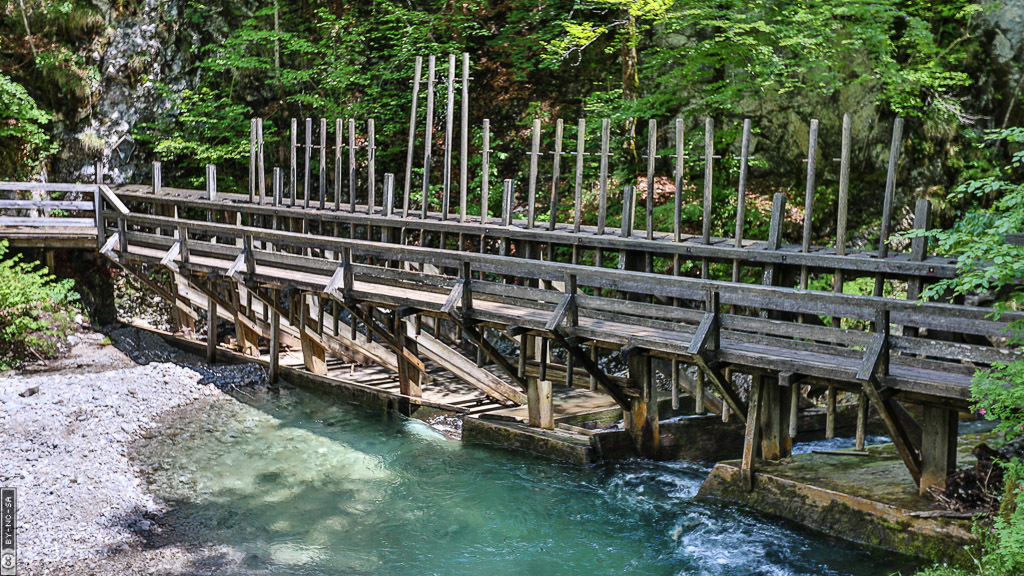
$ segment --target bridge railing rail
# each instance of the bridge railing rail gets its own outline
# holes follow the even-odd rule
[[[944,396],[962,404],[970,396],[964,384],[977,367],[1017,358],[1018,352],[980,344],[951,342],[926,337],[932,331],[953,331],[987,340],[1003,338],[1006,324],[1022,314],[1010,313],[994,321],[990,308],[910,301],[671,276],[653,276],[644,272],[378,242],[138,214],[107,211],[104,216],[121,223],[108,242],[129,257],[128,247],[149,248],[150,259],[220,274],[251,276],[265,283],[292,284],[302,289],[325,293],[345,254],[354,278],[378,286],[391,286],[419,296],[393,297],[372,289],[355,290],[356,298],[395,307],[408,305],[431,315],[449,316],[437,295],[450,295],[461,279],[456,271],[471,269],[471,277],[462,279],[476,301],[513,304],[518,317],[482,306],[464,313],[475,321],[500,328],[516,325],[551,338],[564,327],[550,324],[567,294],[565,285],[576,286],[571,295],[578,322],[562,334],[624,348],[641,347],[655,355],[692,361],[706,352],[753,369],[854,383],[878,375],[886,383],[906,393]],[[809,320],[820,315],[854,320],[864,329],[842,328]],[[709,340],[695,346],[709,322],[725,345],[709,347]],[[957,381],[941,391],[941,384],[921,385],[945,373]],[[431,264],[439,273],[427,274],[400,263]],[[888,370],[890,354],[902,370]],[[903,328],[902,335],[891,330],[892,324]],[[883,347],[876,350],[880,333]]]
[[[0,225],[9,231],[16,228],[30,230],[38,230],[41,236],[51,235],[58,236],[69,232],[78,231],[97,235],[97,248],[104,245],[104,231],[106,224],[103,213],[108,206],[121,215],[129,214],[130,210],[106,184],[80,184],[25,182],[0,182],[0,196],[14,196],[0,198]]]

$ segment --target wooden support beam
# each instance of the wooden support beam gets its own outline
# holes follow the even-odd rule
[[[400,393],[407,396],[419,397],[422,396],[422,389],[420,379],[421,372],[414,371],[411,366],[405,359],[404,351],[402,354],[396,354],[398,365],[399,384]],[[410,328],[404,320],[396,314],[393,314],[393,330],[396,343],[403,351],[408,349],[410,353],[415,354],[414,350],[410,349],[409,344],[409,336],[408,331]]]
[[[859,451],[863,451],[865,447],[868,402],[867,395],[862,391],[858,393],[856,429],[855,442],[855,449]]]
[[[528,408],[528,425],[548,430],[554,430],[554,416],[552,396],[552,385],[549,380],[538,378],[528,378],[527,404]]]
[[[303,362],[307,370],[314,374],[322,375],[327,374],[326,357],[326,350],[322,343],[315,338],[316,328],[310,329],[309,325],[312,320],[309,314],[309,308],[306,294],[299,294],[299,314],[300,345],[302,352]]]
[[[251,319],[246,318],[249,322],[243,320],[244,311],[238,310],[235,315],[235,325],[236,339],[239,351],[243,354],[250,356],[259,357],[258,338],[259,334],[251,325]]]
[[[270,343],[269,366],[269,380],[271,384],[279,382],[280,370],[279,366],[280,358],[280,315],[277,309],[275,308],[271,310],[271,330]]]
[[[628,362],[630,386],[641,391],[640,395],[630,399],[631,410],[624,412],[624,426],[632,439],[641,457],[650,458],[657,458],[660,446],[659,421],[657,395],[650,355],[641,353],[631,355]]]
[[[217,330],[218,318],[217,303],[215,299],[209,297],[208,301],[207,320],[208,324],[207,333],[207,352],[206,357],[207,363],[212,364],[216,363],[216,352],[218,340]]]
[[[753,491],[754,461],[757,455],[756,450],[761,445],[760,438],[760,418],[762,390],[762,380],[755,378],[752,382],[750,397],[749,408],[746,418],[746,425],[740,471],[743,488],[748,492]]]
[[[825,435],[826,439],[833,439],[835,435],[836,403],[836,387],[831,384],[827,387],[826,402],[826,426]]]
[[[423,331],[419,336],[414,336],[420,353],[442,366],[461,380],[481,390],[489,396],[501,402],[509,402],[521,405],[526,404],[528,400],[526,394],[485,370],[477,366],[475,362],[461,354],[458,350],[447,345]]]
[[[921,458],[914,450],[912,443],[906,430],[895,414],[890,405],[894,400],[884,400],[876,387],[877,378],[872,375],[870,379],[862,381],[863,390],[878,413],[900,455],[916,483],[920,486],[921,474]]]
[[[922,468],[919,489],[921,495],[925,495],[930,488],[945,489],[947,476],[956,470],[958,415],[956,411],[944,408],[924,405],[923,434],[921,453]]]
[[[769,378],[760,374],[754,374],[753,378],[760,381],[761,395],[760,421],[762,442],[762,457],[769,460],[777,460],[791,456],[792,439],[789,435],[789,393],[784,393],[777,378]]]

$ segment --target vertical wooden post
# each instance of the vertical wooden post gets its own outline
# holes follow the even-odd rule
[[[444,156],[443,181],[442,208],[442,220],[447,220],[450,209],[452,161],[454,110],[454,90],[456,55],[449,54],[448,74],[446,79],[447,91],[445,125]]]
[[[858,393],[856,430],[855,449],[862,452],[865,448],[866,428],[868,413],[868,402],[867,395],[862,391]]]
[[[541,132],[541,123],[539,119],[534,119],[532,125],[532,140],[530,154],[527,209],[527,228],[532,229],[535,223],[536,185],[538,170],[538,161]]]
[[[834,385],[829,385],[827,388],[826,403],[826,431],[825,433],[826,439],[831,439],[835,437],[836,400],[836,389]]]
[[[679,396],[680,376],[679,361],[672,359],[674,360],[670,360],[671,366],[671,394],[672,410],[678,410],[680,405],[679,402]]]
[[[460,162],[460,198],[459,221],[464,223],[467,213],[468,191],[469,117],[469,72],[470,62],[468,53],[462,53],[461,100],[461,123]]]
[[[635,186],[630,185],[626,185],[623,190],[623,199],[621,229],[621,237],[628,238],[633,234],[635,211],[635,202],[636,190]],[[619,265],[622,270],[625,258],[625,252],[623,252]]]
[[[761,427],[760,422],[762,399],[763,380],[754,376],[752,380],[744,440],[740,471],[743,488],[748,492],[753,490],[754,463],[757,447],[761,445],[760,438]],[[723,401],[723,414],[727,409],[727,404]]]
[[[481,224],[486,224],[489,216],[489,187],[490,165],[490,123],[489,119],[484,119],[482,130],[481,169]]]
[[[402,217],[409,217],[411,183],[412,173],[412,166],[414,159],[414,154],[419,86],[421,81],[422,65],[422,56],[417,55],[415,61],[415,65],[412,96],[412,101],[410,114],[407,149],[404,187],[403,192]]]
[[[355,132],[355,118],[348,118],[348,138],[349,160],[349,205],[350,213],[354,213],[356,205],[357,185],[356,145]]]
[[[326,205],[327,186],[326,182],[327,178],[327,162],[326,158],[327,146],[327,118],[321,118],[319,127],[320,131],[319,150],[319,171],[318,169],[319,178],[318,182],[319,206],[321,210],[325,209]]]
[[[940,407],[925,405],[924,410],[921,456],[921,479],[919,487],[920,495],[925,495],[930,487],[944,489],[946,485],[946,477],[956,469],[956,456],[958,415],[956,411]]]
[[[289,154],[290,160],[290,205],[295,207],[297,195],[297,138],[298,136],[297,119],[291,117]]]
[[[705,395],[706,391],[704,371],[698,369],[697,373],[695,399],[695,413],[699,415],[705,413]],[[726,403],[722,402],[723,410],[725,410]]]
[[[596,342],[595,342],[590,345],[589,353],[590,359],[593,364],[597,365],[598,359],[598,348]],[[589,387],[590,391],[595,391],[597,388],[597,383],[596,378],[592,375],[590,375],[589,380]]]
[[[651,458],[657,458],[660,445],[659,422],[657,395],[657,390],[654,384],[654,376],[651,366],[651,356],[642,352],[638,352],[631,355],[628,360],[629,378],[632,387],[638,388],[642,391],[639,397],[631,398],[631,410],[624,415],[624,424],[639,452],[642,457]]]
[[[344,124],[342,119],[336,117],[335,122],[334,168],[333,197],[334,210],[339,212],[342,192],[343,174],[343,156]]]
[[[810,251],[812,236],[813,212],[815,185],[818,132],[819,124],[818,119],[812,119],[810,125],[806,180],[804,214],[802,242],[802,252],[806,253]],[[806,265],[801,267],[800,278],[800,289],[806,289],[808,281],[808,269]]]
[[[573,229],[574,233],[580,233],[581,219],[582,191],[585,149],[585,143],[586,123],[585,119],[581,118],[578,121],[576,161],[575,172],[574,199],[574,206]]]
[[[798,433],[798,419],[800,391],[800,385],[791,379],[789,383],[789,411],[788,420],[789,428],[788,433],[789,447],[787,451],[791,453],[792,442],[794,443]],[[780,373],[780,385],[782,376]]]
[[[310,193],[311,163],[312,141],[312,119],[307,117],[305,120],[305,143],[304,162],[303,191],[303,208],[309,208]]]
[[[784,193],[775,193],[773,197],[772,212],[770,217],[769,230],[769,236],[766,248],[770,250],[780,250],[782,239],[782,231],[784,219],[786,200]],[[780,273],[780,268],[778,264],[766,265],[765,275],[763,281],[763,285],[774,285],[778,282]]]
[[[394,210],[394,184],[395,178],[393,173],[387,173],[384,175],[383,186],[383,215],[386,217],[391,217]]]
[[[207,340],[207,352],[206,359],[209,364],[214,364],[216,361],[216,355],[218,339],[217,329],[218,321],[218,306],[216,301],[212,298],[208,297],[208,308],[207,313],[208,317]]]
[[[675,182],[674,199],[674,213],[673,238],[675,242],[681,242],[682,195],[682,185],[684,174],[685,159],[684,128],[684,123],[682,118],[677,118],[675,122],[675,169],[674,178]]]
[[[206,164],[206,189],[208,197],[208,200],[212,201],[216,200],[217,192],[216,167],[214,164]]]
[[[327,373],[325,349],[317,342],[313,338],[309,333],[308,325],[310,320],[310,312],[306,294],[298,294],[300,318],[299,322],[300,342],[304,364],[307,370],[314,374],[318,374],[322,375]],[[319,324],[316,329],[319,331]]]
[[[888,244],[894,207],[895,183],[902,139],[902,135],[904,122],[903,118],[896,118],[894,123],[886,185],[885,189],[878,252],[878,257],[885,259],[888,254]],[[878,297],[883,295],[883,288],[885,280],[884,274],[878,274],[875,279],[874,296]]]
[[[279,167],[275,167],[273,170],[272,190],[273,194],[272,204],[275,206],[280,206],[282,202],[282,172]],[[276,216],[275,219],[275,224],[274,228],[276,228]]]
[[[407,322],[395,314],[394,319],[394,332],[397,342],[399,366],[400,388],[400,393],[407,396],[418,397],[422,396],[422,390],[420,384],[420,373],[405,359],[404,350],[416,354],[415,338],[410,338],[408,333],[410,328]]]
[[[502,208],[501,221],[501,226],[510,226],[512,221],[512,209],[514,198],[514,181],[510,179],[504,179],[503,184]]]
[[[835,247],[837,255],[842,256],[846,254],[848,211],[850,165],[850,151],[852,136],[851,117],[849,113],[845,113],[843,117],[842,131],[839,186],[837,202],[837,216],[836,239]],[[834,271],[833,292],[841,294],[844,290],[843,270],[838,268]],[[832,326],[838,329],[841,325],[841,317],[833,317]]]
[[[710,244],[713,191],[713,170],[714,148],[714,122],[712,118],[708,117],[705,122],[705,166],[703,200],[702,235],[703,244]],[[701,278],[709,278],[709,263],[707,258],[702,258]]]
[[[741,145],[740,168],[737,192],[737,210],[734,241],[735,248],[742,248],[744,231],[747,177],[751,127],[751,119],[744,119]],[[739,259],[733,259],[732,282],[739,282],[741,265]]]
[[[610,139],[610,119],[606,118],[602,120],[600,160],[599,185],[599,209],[597,229],[597,233],[603,235],[605,230],[607,207],[607,196],[609,153]],[[602,251],[598,251],[599,259]]]
[[[256,118],[256,132],[257,176],[258,187],[257,192],[260,197],[258,201],[261,205],[266,191],[265,172],[264,149],[263,122],[263,118]]]
[[[555,148],[553,154],[551,195],[550,200],[549,217],[548,230],[554,230],[557,222],[557,216],[559,204],[559,182],[561,177],[560,170],[564,124],[562,119],[558,119],[556,123],[555,140]]]
[[[523,337],[528,339],[533,344],[527,350],[527,355],[534,355],[536,359],[540,361],[541,372],[538,378],[527,378],[528,388],[527,392],[529,424],[532,426],[550,430],[554,428],[552,390],[552,383],[547,379],[546,367],[547,344],[546,339],[539,337],[530,337],[524,334]]]
[[[99,186],[103,185],[104,173],[102,159],[98,159],[94,164],[96,188],[94,194],[94,210],[95,222],[97,230],[97,249],[101,249],[106,241],[105,220],[103,214],[103,198]]]
[[[271,309],[271,324],[269,366],[269,380],[271,384],[279,382],[280,340],[280,315],[276,307]]]
[[[930,200],[921,197],[915,204],[914,230],[926,231],[930,226]],[[911,260],[920,262],[924,260],[927,254],[928,246],[928,236],[919,236],[912,239],[911,244]],[[923,286],[922,277],[914,277],[908,281],[907,300],[916,300],[920,297]],[[904,329],[904,335],[912,336],[917,334],[917,329]]]
[[[784,394],[778,379],[770,379],[762,375],[757,374],[753,377],[761,381],[760,385],[762,395],[761,404],[760,424],[762,428],[762,455],[765,459],[777,460],[788,456],[791,442],[788,438],[789,427],[788,423],[789,409],[789,394]]]
[[[159,196],[162,192],[162,163],[158,161],[154,161],[152,164],[152,188],[154,196]]]
[[[648,240],[653,240],[654,234],[654,222],[653,218],[654,202],[654,175],[657,157],[657,125],[656,120],[650,118],[648,132],[648,153],[647,176],[646,219],[646,236]]]
[[[371,118],[367,120],[368,137],[367,143],[368,159],[368,189],[367,214],[373,214],[375,209],[376,201],[375,161],[376,156],[375,133],[375,120]]]
[[[255,202],[256,183],[256,118],[250,118],[250,144],[249,179],[249,203]]]
[[[430,55],[428,61],[428,75],[427,98],[426,123],[424,142],[424,161],[422,195],[422,218],[427,218],[429,207],[430,175],[431,155],[433,140],[434,87],[436,68],[436,56]]]

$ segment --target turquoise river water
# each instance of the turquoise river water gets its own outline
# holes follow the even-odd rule
[[[391,416],[291,388],[240,395],[241,402],[218,401],[167,424],[167,429],[140,449],[156,493],[171,510],[163,521],[180,525],[202,543],[231,546],[242,552],[247,565],[282,575],[592,575],[615,574],[672,575],[883,575],[912,572],[914,563],[898,556],[861,549],[736,507],[692,499],[710,468],[696,463],[635,461],[582,468],[550,462],[540,458],[448,439],[420,421]]]

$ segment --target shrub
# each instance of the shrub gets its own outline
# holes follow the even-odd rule
[[[23,262],[20,254],[6,259],[9,243],[5,240],[0,240],[0,370],[6,370],[14,367],[29,355],[39,358],[51,356],[57,352],[59,343],[63,341],[74,309],[71,305],[80,297],[73,290],[73,282],[69,280],[56,281],[45,267],[40,267],[38,262]]]

